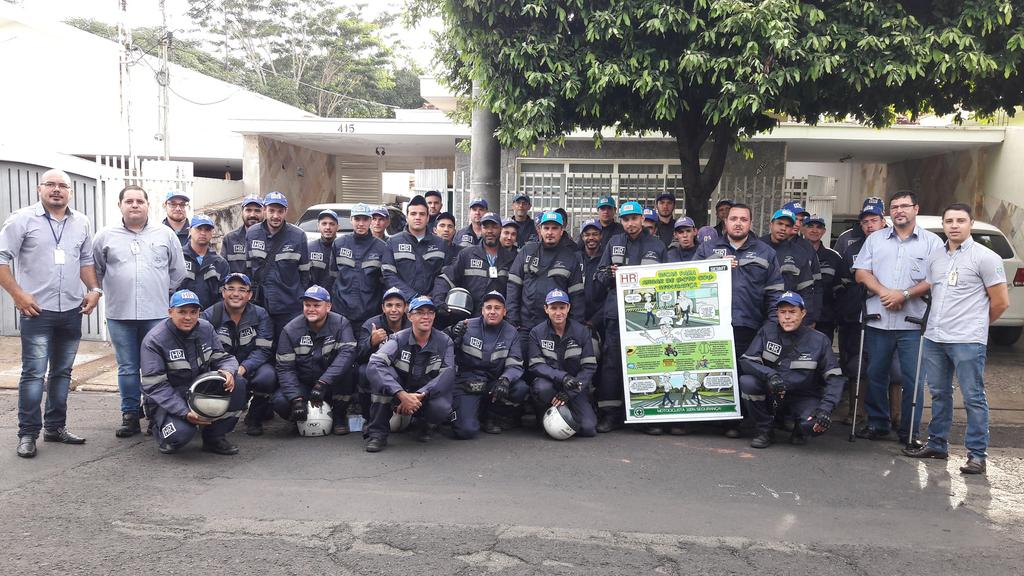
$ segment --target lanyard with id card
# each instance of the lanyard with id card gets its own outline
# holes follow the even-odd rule
[[[64,220],[60,221],[58,225],[60,231],[59,234],[54,230],[53,221],[48,212],[44,212],[52,235],[55,241],[53,256],[53,261],[54,265],[64,265],[66,262],[66,255],[64,250],[60,245],[61,240],[67,223],[68,216],[65,216]]]

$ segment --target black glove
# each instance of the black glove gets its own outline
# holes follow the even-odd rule
[[[493,388],[491,396],[492,402],[498,403],[499,402],[506,402],[509,396],[510,390],[510,381],[504,377],[500,377],[497,381]]]
[[[831,425],[831,417],[829,412],[819,408],[814,411],[811,416],[813,424],[818,426],[821,430],[821,433],[827,432]]]
[[[318,381],[311,389],[309,401],[315,406],[321,405],[323,401],[327,386],[324,382]]]
[[[785,394],[786,390],[786,384],[783,379],[779,374],[773,374],[768,379],[768,383],[771,393],[775,396],[781,396]]]
[[[457,346],[461,345],[463,337],[467,328],[467,321],[462,321],[452,325],[449,329],[449,334],[455,345]]]
[[[582,382],[578,379],[570,375],[566,375],[563,379],[562,383],[565,390],[568,391],[578,391],[582,390]]]
[[[306,421],[308,415],[308,410],[306,402],[303,398],[299,397],[291,401],[291,421],[296,422]]]
[[[565,391],[561,391],[555,394],[554,398],[560,401],[564,404],[568,404],[570,400],[568,395]]]

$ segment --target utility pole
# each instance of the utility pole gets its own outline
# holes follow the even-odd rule
[[[135,178],[136,161],[133,141],[134,137],[131,121],[131,56],[133,48],[132,34],[127,18],[127,0],[119,0],[119,6],[117,28],[118,42],[121,48],[119,59],[119,83],[121,110],[121,118],[127,139],[128,159],[127,169],[129,177]]]
[[[157,80],[160,87],[159,92],[160,126],[160,135],[163,145],[163,157],[165,161],[170,159],[169,122],[169,51],[173,33],[168,28],[167,21],[166,4],[165,0],[160,0],[159,5],[162,18],[162,27],[160,43],[160,51],[161,65],[157,76]]]

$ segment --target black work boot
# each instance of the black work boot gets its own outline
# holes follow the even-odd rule
[[[750,445],[752,448],[761,449],[768,448],[774,441],[773,435],[769,430],[760,432],[751,440]]]
[[[254,395],[250,402],[249,406],[243,421],[245,428],[245,434],[251,436],[259,436],[263,434],[263,428],[264,414],[267,410],[266,396],[262,396]]]
[[[599,421],[596,428],[596,432],[605,433],[610,432],[621,427],[622,423],[614,412],[604,412],[600,414]]]
[[[349,420],[348,418],[349,402],[341,403],[340,401],[337,405],[332,407],[332,410],[334,415],[333,430],[333,434],[338,435],[346,435],[350,433]]]
[[[116,437],[121,438],[127,438],[135,435],[141,433],[140,416],[138,412],[124,412],[122,415],[122,424],[115,432]]]

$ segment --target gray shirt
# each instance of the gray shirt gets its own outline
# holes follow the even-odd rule
[[[96,235],[93,248],[96,272],[105,292],[106,318],[118,320],[137,320],[163,318],[167,316],[170,292],[179,285],[184,277],[184,259],[181,245],[173,230],[161,224],[149,221],[141,231],[135,232],[126,228],[123,224],[105,228]]]
[[[916,226],[907,240],[901,240],[893,227],[881,229],[868,236],[854,261],[853,268],[870,271],[882,285],[889,289],[906,290],[926,279],[930,254],[942,250],[942,241],[936,234]],[[885,309],[877,295],[871,295],[867,301],[867,314],[880,314],[880,319],[869,321],[868,326],[888,330],[920,330],[920,325],[905,321],[907,316],[922,318],[926,309],[926,303],[920,298],[911,298],[900,310],[892,311]]]
[[[48,215],[40,202],[33,205],[22,208],[11,214],[0,230],[0,265],[10,266],[15,263],[17,285],[32,295],[38,305],[44,310],[59,312],[72,310],[80,307],[86,292],[80,276],[82,268],[93,264],[91,223],[86,215],[69,207],[63,220],[57,220]]]
[[[946,249],[935,252],[929,262],[928,280],[931,285],[932,308],[925,334],[930,341],[941,343],[972,343],[987,344],[990,303],[987,288],[1007,282],[1002,258],[990,249],[969,238],[952,253]]]

